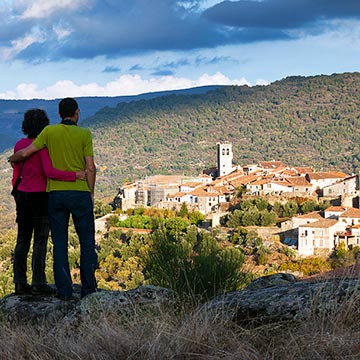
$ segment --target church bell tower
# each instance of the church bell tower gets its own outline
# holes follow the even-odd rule
[[[232,145],[231,143],[226,141],[227,142],[221,143],[217,143],[217,175],[218,177],[226,175],[233,171],[232,161],[233,159]]]

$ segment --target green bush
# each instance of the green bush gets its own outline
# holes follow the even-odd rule
[[[292,248],[289,246],[284,245],[284,246],[279,249],[279,252],[285,255],[290,258],[295,258],[296,256],[296,250]]]
[[[131,228],[146,229],[150,229],[154,228],[154,219],[148,216],[139,214],[129,216],[126,220],[120,221],[117,224],[118,227]]]
[[[230,247],[224,249],[220,249],[216,240],[209,233],[203,232],[198,233],[195,227],[191,226],[187,229],[176,235],[164,227],[159,228],[151,237],[151,243],[144,260],[144,269],[145,279],[150,283],[154,285],[161,286],[173,289],[180,296],[188,297],[189,295],[203,300],[211,298],[226,291],[230,291],[240,288],[245,282],[245,276],[241,271],[241,267],[244,261],[244,255],[237,249]]]
[[[240,227],[239,227],[230,235],[229,240],[230,242],[234,244],[241,244],[245,242],[248,232],[248,230],[244,228]]]
[[[264,246],[262,246],[258,248],[256,254],[256,260],[258,265],[265,265],[269,262],[270,256],[269,256],[271,252],[270,249]]]
[[[226,226],[235,228],[241,226],[250,226],[254,225],[259,226],[267,226],[271,225],[275,223],[276,216],[276,212],[271,210],[271,207],[267,200],[262,198],[252,199],[242,200],[239,205],[239,209],[235,209],[232,213],[229,214],[225,220]]]
[[[205,216],[201,213],[198,211],[193,211],[189,213],[188,217],[191,224],[197,225],[201,224],[201,223],[205,218]]]
[[[332,268],[336,269],[337,268],[345,267],[353,265],[357,261],[359,254],[360,248],[357,246],[350,250],[346,249],[345,243],[341,242],[330,257],[330,261]]]
[[[306,275],[312,275],[320,273],[331,270],[330,264],[327,260],[322,258],[315,257],[313,258],[308,258],[297,260],[293,260],[283,263],[279,267],[279,271],[298,271]]]

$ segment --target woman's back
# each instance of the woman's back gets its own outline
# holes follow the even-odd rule
[[[14,184],[15,180],[20,172],[21,171],[22,180],[19,185],[18,190],[25,192],[39,192],[46,191],[47,178],[42,165],[41,154],[42,151],[47,150],[45,149],[31,155],[27,160],[23,162],[15,163],[14,167],[12,183]],[[23,138],[16,143],[14,149],[14,153],[19,150],[23,149],[32,143],[33,139]]]

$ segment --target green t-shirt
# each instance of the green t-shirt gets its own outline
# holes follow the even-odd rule
[[[75,125],[55,124],[57,125],[52,125],[46,126],[33,142],[36,148],[41,149],[45,147],[48,149],[53,167],[61,170],[72,171],[76,171],[85,170],[86,166],[85,157],[89,156],[93,156],[93,149],[91,132],[87,129],[82,128]],[[90,191],[86,181],[77,180],[73,182],[48,179],[47,187],[47,191],[67,190]]]

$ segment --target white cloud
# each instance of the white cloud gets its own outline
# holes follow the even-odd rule
[[[69,80],[63,80],[43,89],[39,89],[37,85],[32,83],[23,83],[17,86],[15,90],[0,93],[0,99],[31,99],[35,98],[48,99],[62,98],[68,96],[74,97],[89,96],[112,96],[135,95],[143,93],[190,88],[195,87],[209,85],[251,85],[245,78],[231,80],[218,71],[213,75],[204,74],[195,80],[170,76],[165,76],[157,78],[144,79],[139,75],[124,75],[113,81],[109,82],[103,86],[101,86],[94,82],[86,84],[78,85]]]
[[[269,82],[263,79],[257,79],[256,81],[256,85],[268,85],[269,83]]]
[[[61,25],[56,25],[52,28],[58,39],[60,40],[67,37],[67,36],[71,34],[72,30],[71,30],[68,28]]]
[[[34,43],[40,43],[44,41],[45,39],[45,35],[43,32],[36,28],[34,28],[30,34],[24,36],[24,37],[11,41],[11,47],[0,47],[0,58],[6,61],[10,60],[23,50],[25,49]]]
[[[87,3],[87,0],[46,0],[48,1],[40,0],[36,0],[26,8],[21,17],[21,18],[25,19],[29,18],[33,18],[37,19],[46,18],[53,14],[55,12],[61,9],[65,9],[69,11],[72,11]]]

